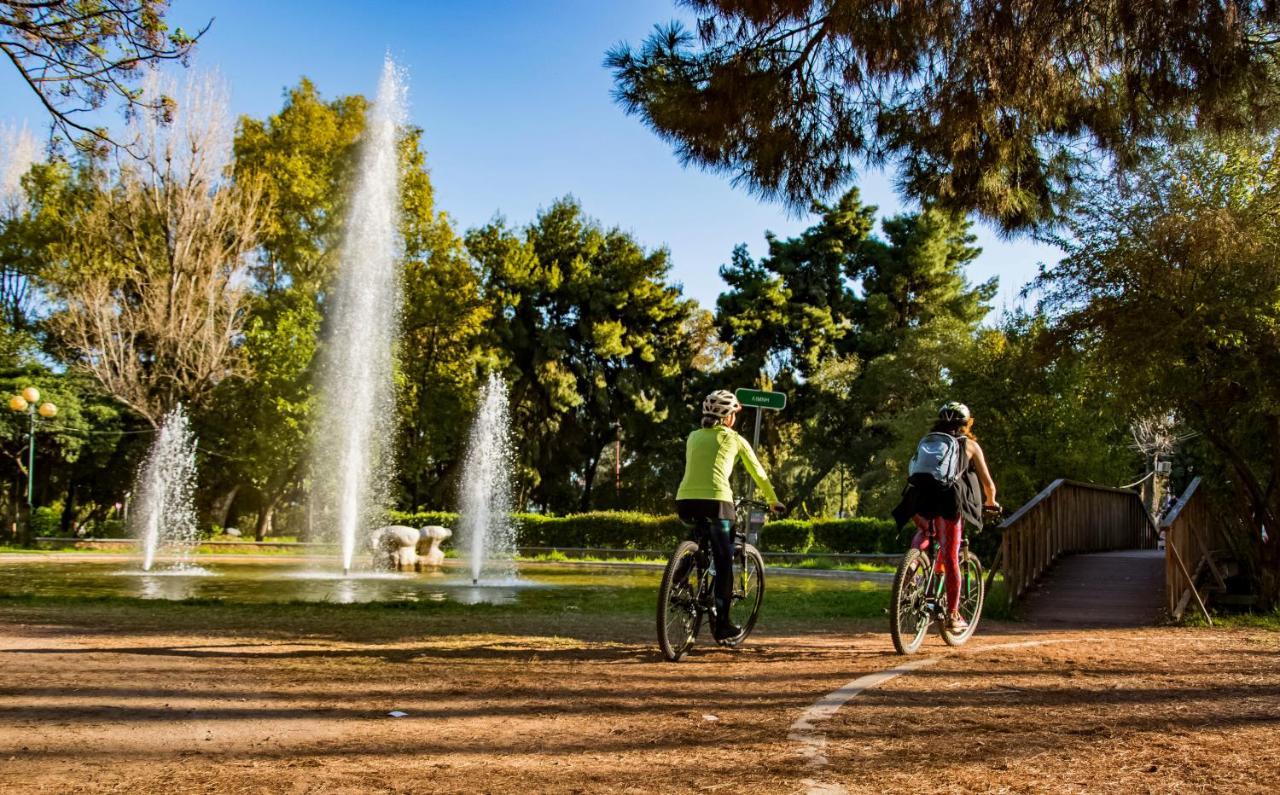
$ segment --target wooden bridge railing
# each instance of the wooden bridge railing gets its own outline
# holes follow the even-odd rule
[[[1002,540],[996,568],[1003,569],[1010,603],[1021,598],[1057,558],[1065,554],[1125,549],[1155,548],[1157,540],[1156,528],[1138,493],[1130,490],[1060,479],[1053,482],[1001,524]]]
[[[1202,568],[1207,569],[1220,591],[1226,591],[1226,585],[1222,572],[1214,560],[1214,553],[1220,545],[1208,501],[1200,487],[1201,479],[1197,476],[1162,519],[1160,526],[1165,542],[1165,575],[1167,604],[1170,615],[1177,619],[1181,618],[1192,599],[1208,622],[1212,624],[1204,599],[1196,584],[1196,577]]]

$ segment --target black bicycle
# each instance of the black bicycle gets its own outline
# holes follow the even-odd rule
[[[681,543],[671,557],[664,571],[659,592],[657,623],[659,645],[666,659],[673,662],[682,659],[694,644],[705,617],[715,618],[714,576],[711,546],[705,530],[695,526],[688,540]],[[741,498],[736,504],[737,520],[735,525],[733,547],[733,594],[729,609],[729,620],[742,629],[739,634],[717,642],[726,647],[738,647],[751,633],[758,619],[765,588],[764,562],[755,545],[769,507],[763,503]]]
[[[938,623],[944,642],[951,646],[961,646],[974,634],[980,620],[985,596],[981,561],[969,549],[967,540],[962,540],[959,554],[960,594],[958,611],[968,625],[963,631],[954,632],[947,629],[948,608],[945,591],[945,574],[936,560],[932,560],[926,550],[935,548],[938,540],[931,528],[922,532],[921,537],[925,542],[908,550],[900,563],[892,587],[890,625],[893,644],[898,653],[905,655],[914,653],[921,646],[931,625]]]

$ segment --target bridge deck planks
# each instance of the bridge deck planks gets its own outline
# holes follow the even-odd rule
[[[1164,552],[1157,550],[1125,550],[1121,551],[1070,555],[1057,561],[1025,599],[1023,613],[1027,621],[1077,627],[1102,626],[1149,626],[1159,621],[1163,615],[1164,595]]]

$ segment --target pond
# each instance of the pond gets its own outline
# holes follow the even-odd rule
[[[521,604],[536,607],[539,603],[616,598],[622,594],[646,600],[657,593],[662,571],[658,566],[521,563],[515,579],[474,585],[460,566],[448,565],[441,570],[418,573],[356,572],[347,577],[332,569],[331,562],[288,559],[229,560],[205,556],[194,570],[141,571],[135,559],[114,555],[7,555],[0,558],[0,595],[119,597],[172,600],[213,599],[242,603],[314,602],[344,604],[370,602],[450,602],[460,604]],[[823,584],[807,576],[772,575],[766,580],[771,591],[823,589]]]

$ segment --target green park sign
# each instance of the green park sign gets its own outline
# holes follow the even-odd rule
[[[738,388],[735,393],[738,400],[744,407],[751,407],[768,410],[782,410],[786,405],[786,394],[782,392],[776,392],[742,388]]]

